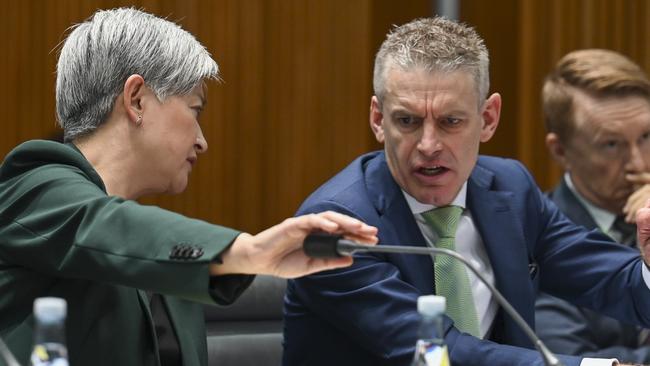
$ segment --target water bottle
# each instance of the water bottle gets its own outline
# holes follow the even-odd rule
[[[65,299],[50,297],[45,297],[35,299],[33,311],[35,321],[34,340],[34,345],[30,360],[32,366],[68,366],[67,348],[65,342],[65,322],[67,306]]]
[[[419,296],[417,306],[421,318],[412,366],[450,366],[448,351],[444,340],[443,329],[443,317],[446,307],[446,299],[442,296],[428,295],[430,296]]]

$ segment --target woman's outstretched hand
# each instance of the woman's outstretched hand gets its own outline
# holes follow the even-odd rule
[[[212,264],[210,268],[211,275],[235,274],[260,274],[271,275],[284,278],[294,278],[325,270],[348,266],[354,261],[351,257],[331,258],[324,259],[308,257],[303,250],[303,242],[307,235],[315,231],[321,231],[338,234],[342,234],[345,238],[366,244],[373,245],[377,243],[377,229],[351,217],[331,211],[316,214],[312,214],[286,219],[281,223],[254,235],[243,233],[237,237],[229,249],[221,257],[223,264]]]

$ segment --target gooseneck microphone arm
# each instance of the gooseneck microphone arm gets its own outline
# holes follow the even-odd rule
[[[316,258],[332,258],[346,256],[351,256],[355,253],[360,252],[373,252],[426,255],[438,255],[440,254],[452,257],[461,262],[473,272],[489,289],[497,301],[525,333],[535,346],[540,353],[546,366],[565,366],[543,343],[520,315],[503,296],[471,263],[454,251],[442,248],[406,246],[377,245],[373,246],[358,244],[352,241],[344,239],[339,235],[335,235],[324,233],[312,233],[304,239],[303,249],[308,256]]]

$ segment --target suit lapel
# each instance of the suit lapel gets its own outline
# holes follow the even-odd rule
[[[158,341],[156,336],[155,327],[153,319],[149,305],[149,298],[145,292],[141,290],[135,290],[137,293],[139,302],[141,307],[144,314],[144,318],[147,323],[147,327],[149,330],[153,344],[155,360],[157,365],[161,364],[160,358]]]
[[[203,324],[203,313],[200,306],[177,298],[176,297],[163,295],[161,299],[179,343],[179,347],[183,364],[198,365],[205,365],[208,361],[203,357],[205,353],[199,350],[207,348],[204,337],[197,339],[196,334],[205,334],[205,331],[201,331],[195,332],[197,321]],[[139,301],[146,319],[147,325],[153,340],[156,362],[157,366],[161,364],[159,346],[152,314],[149,305],[150,301],[145,291],[137,290]]]
[[[427,246],[426,242],[403,196],[401,196],[401,200],[396,200],[393,205],[386,210],[384,215],[380,216],[382,230],[385,231],[385,236],[389,238],[387,242],[388,245],[418,246],[423,247]],[[404,275],[409,278],[411,283],[423,294],[430,294],[435,293],[434,268],[432,257],[423,255],[406,255],[394,254],[388,256],[395,262],[400,261],[405,264],[399,267],[409,269]]]
[[[204,359],[205,351],[200,351],[207,349],[205,334],[205,330],[197,329],[197,326],[204,324],[204,314],[200,305],[172,296],[167,296],[163,295],[162,300],[179,343],[179,348],[184,365],[205,365],[208,359]],[[197,335],[202,336],[197,339]]]
[[[389,245],[418,246],[426,247],[426,242],[417,224],[400,188],[394,180],[387,165],[383,151],[376,159],[371,160],[366,168],[365,182],[370,197],[374,198],[373,204],[379,215],[380,220],[379,227],[381,227],[380,236],[380,242]],[[406,273],[410,278],[410,282],[424,294],[433,293],[434,277],[432,257],[420,255],[387,255],[394,261],[401,261],[406,264],[403,268],[407,268],[418,273]]]
[[[563,177],[560,183],[549,196],[562,212],[572,221],[577,224],[585,227],[590,230],[598,228],[598,226],[586,209],[569,188],[564,178]]]
[[[483,240],[495,277],[495,285],[504,296],[530,325],[534,323],[533,304],[536,295],[531,284],[531,276],[537,274],[528,272],[531,268],[535,269],[536,264],[532,255],[528,253],[523,228],[522,220],[518,217],[514,208],[513,192],[503,191],[491,190],[494,174],[477,165],[468,182],[468,191],[467,202],[475,224]],[[505,333],[510,335],[522,333],[507,316]]]

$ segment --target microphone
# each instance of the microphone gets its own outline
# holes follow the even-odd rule
[[[481,282],[487,286],[499,304],[526,334],[533,343],[541,355],[546,366],[565,366],[544,344],[525,321],[499,291],[489,282],[485,278],[471,263],[454,251],[442,248],[406,246],[378,245],[374,246],[362,245],[346,239],[339,235],[318,232],[310,234],[306,237],[303,243],[303,249],[306,255],[315,258],[333,258],[347,256],[351,256],[355,253],[360,252],[372,252],[429,255],[444,255],[452,257],[464,264],[467,267],[479,278]]]

